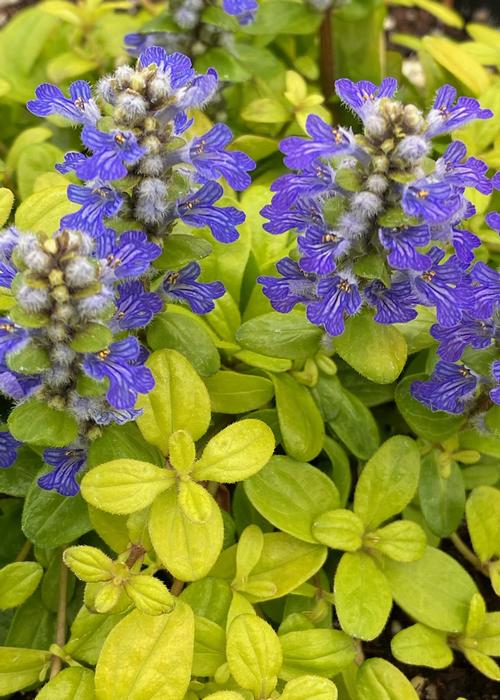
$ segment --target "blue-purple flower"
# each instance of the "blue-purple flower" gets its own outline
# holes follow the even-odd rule
[[[490,346],[495,335],[495,326],[491,320],[482,321],[476,319],[468,313],[464,313],[460,323],[454,326],[441,326],[437,324],[431,327],[431,335],[440,343],[437,353],[445,360],[451,362],[456,362],[461,358],[465,349],[470,346],[476,349],[483,349]]]
[[[148,393],[154,387],[154,379],[149,369],[137,363],[141,350],[139,343],[135,337],[131,336],[122,340],[116,341],[106,348],[96,353],[88,353],[83,363],[83,369],[90,377],[99,381],[106,379],[110,382],[105,396],[113,408],[120,409],[132,409],[136,402],[138,393]]]
[[[219,298],[224,294],[225,290],[223,284],[219,282],[211,282],[207,283],[199,282],[198,278],[201,272],[200,266],[196,263],[192,262],[185,267],[178,271],[167,272],[163,282],[163,291],[166,298],[167,302],[186,302],[195,313],[202,314],[208,313],[215,308],[214,299]]]
[[[388,77],[383,79],[381,85],[378,86],[370,81],[364,80],[354,82],[348,79],[340,79],[335,82],[335,90],[342,101],[354,110],[361,119],[365,120],[372,111],[377,102],[383,98],[392,98],[397,90],[397,81],[393,78]]]
[[[118,279],[141,276],[149,269],[151,262],[161,254],[161,248],[157,245],[148,241],[147,235],[143,231],[135,230],[123,232],[114,243],[108,238],[105,239],[110,243],[110,247],[106,251],[101,250],[102,256],[106,258],[107,265],[113,272],[114,276]]]
[[[216,182],[209,182],[196,192],[178,201],[177,206],[177,213],[183,222],[196,228],[209,227],[215,239],[224,243],[234,242],[239,236],[236,227],[246,219],[244,213],[234,207],[217,207],[213,205],[223,194],[223,188]]]
[[[263,287],[263,292],[269,299],[274,309],[282,313],[288,313],[298,304],[303,303],[307,304],[318,299],[317,288],[318,275],[311,273],[305,273],[296,262],[289,258],[284,258],[276,264],[276,268],[282,277],[260,276],[256,279]]]
[[[463,413],[468,401],[474,396],[478,380],[474,372],[462,364],[455,364],[441,360],[437,363],[429,381],[417,381],[412,384],[411,392],[414,397],[433,411],[441,410],[455,414]]]
[[[126,166],[135,164],[146,152],[137,142],[135,135],[131,132],[115,130],[110,133],[102,132],[92,126],[86,126],[82,132],[82,140],[85,146],[91,150],[94,154],[77,164],[75,171],[78,177],[84,180],[92,180],[98,178],[105,181],[119,180],[129,174]]]
[[[91,186],[85,186],[70,184],[67,191],[69,200],[82,205],[78,211],[64,216],[61,220],[61,227],[71,228],[85,232],[96,238],[105,232],[105,220],[110,218],[117,214],[123,202],[123,196],[114,188],[101,180],[95,180]]]
[[[360,308],[362,301],[360,293],[356,283],[352,276],[344,273],[344,274],[321,279],[317,286],[317,293],[320,298],[319,301],[313,301],[307,305],[307,317],[313,323],[324,327],[329,335],[334,336],[342,334],[344,330],[346,317],[354,315]]]
[[[85,466],[87,457],[86,450],[77,446],[69,446],[67,447],[46,449],[43,454],[44,461],[54,469],[39,478],[38,483],[44,490],[53,490],[63,496],[75,496],[79,491],[79,485],[76,480],[76,476]]]
[[[338,127],[332,127],[317,115],[308,115],[306,122],[306,130],[311,138],[305,138],[294,136],[288,137],[281,141],[280,148],[285,155],[284,164],[294,169],[308,168],[318,157],[328,157],[347,153],[356,152],[356,144],[353,134],[348,130]]]
[[[10,468],[17,458],[17,451],[21,444],[22,443],[17,440],[6,430],[2,430],[0,433],[0,468]]]
[[[439,324],[446,327],[455,325],[460,322],[464,311],[470,309],[471,301],[470,289],[464,282],[463,268],[454,255],[444,262],[442,262],[445,252],[434,246],[427,254],[432,261],[427,270],[415,276],[415,290],[419,303],[428,306],[435,306]]]
[[[495,404],[500,405],[500,361],[495,361],[492,365],[491,371],[491,375],[494,381],[495,385],[490,391],[489,395],[492,400]]]
[[[238,21],[241,25],[246,25],[254,21],[258,6],[257,0],[223,0],[222,4],[225,12],[230,15],[235,16]]]
[[[112,329],[117,331],[128,330],[136,328],[142,328],[149,324],[153,317],[161,311],[163,305],[160,296],[152,292],[147,292],[141,282],[137,280],[132,280],[120,284],[117,289],[118,293],[116,300],[116,311],[111,323]]]
[[[438,91],[432,108],[427,117],[428,126],[425,134],[429,138],[461,128],[471,121],[477,119],[487,119],[492,117],[493,113],[488,109],[482,109],[477,99],[462,96],[455,102],[457,94],[456,89],[449,85],[443,85]]]
[[[373,320],[379,323],[383,324],[406,323],[416,318],[417,314],[415,310],[416,299],[410,281],[402,275],[396,275],[392,282],[390,287],[386,287],[380,280],[374,280],[365,287],[363,291],[363,295],[368,304],[372,306],[377,310]]]
[[[70,98],[65,97],[59,87],[49,83],[44,83],[38,86],[35,91],[37,99],[28,101],[27,106],[30,112],[39,117],[46,117],[50,115],[58,115],[78,123],[94,126],[100,117],[100,112],[92,96],[89,84],[81,79],[71,83],[69,90]]]

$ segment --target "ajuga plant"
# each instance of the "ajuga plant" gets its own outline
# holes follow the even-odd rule
[[[232,132],[220,123],[203,136],[187,139],[181,136],[191,124],[185,109],[204,105],[216,89],[217,77],[214,71],[196,76],[187,57],[154,47],[141,54],[136,67],[121,66],[114,75],[101,79],[96,102],[87,83],[79,80],[71,85],[69,99],[54,85],[42,84],[27,107],[38,116],[57,114],[82,125],[82,140],[89,153],[69,152],[57,169],[62,173],[75,172],[85,183],[68,185],[68,198],[80,206],[77,211],[62,218],[60,231],[46,241],[12,228],[5,231],[1,240],[2,285],[10,290],[15,302],[1,325],[2,392],[18,404],[8,420],[13,434],[2,432],[2,467],[9,467],[15,459],[19,439],[29,439],[29,422],[39,408],[59,417],[53,430],[51,447],[44,452],[44,459],[54,470],[39,479],[40,486],[70,496],[78,492],[76,476],[85,466],[89,443],[99,437],[101,426],[133,420],[141,413],[135,407],[138,393],[148,393],[154,386],[153,376],[143,364],[148,354],[133,331],[145,327],[166,301],[186,303],[199,314],[214,309],[213,301],[225,292],[221,282],[198,282],[200,267],[194,260],[177,269],[169,269],[169,238],[177,219],[195,229],[208,225],[217,240],[229,242],[239,237],[235,226],[243,221],[245,215],[235,208],[214,206],[224,190],[215,180],[222,174],[235,189],[244,189],[249,181],[247,172],[254,164],[243,152],[225,150]],[[189,260],[190,237],[183,236],[181,246]],[[153,270],[150,263],[160,258],[159,269]],[[99,100],[108,113],[100,114]]]
[[[453,141],[439,158],[432,159],[432,141],[436,136],[461,128],[473,119],[487,119],[493,115],[473,98],[457,97],[455,89],[446,85],[439,90],[431,110],[425,115],[413,105],[405,105],[394,97],[398,86],[394,79],[385,78],[380,87],[366,81],[337,80],[336,93],[363,121],[363,133],[357,134],[341,127],[332,128],[314,114],[307,119],[308,138],[290,137],[280,142],[287,166],[298,172],[281,176],[273,183],[274,198],[261,212],[269,219],[264,228],[275,235],[293,229],[299,232],[296,256],[282,259],[276,266],[281,276],[259,278],[275,310],[288,313],[298,303],[306,305],[308,319],[334,337],[343,334],[346,319],[366,308],[373,312],[373,322],[383,324],[406,323],[416,318],[419,305],[435,309],[437,322],[431,332],[441,343],[435,377],[428,383],[415,383],[412,393],[434,410],[440,409],[454,413],[462,412],[480,383],[494,401],[499,399],[497,387],[500,364],[493,363],[491,376],[480,379],[464,365],[453,364],[467,347],[486,348],[499,338],[494,319],[499,300],[499,274],[483,263],[474,264],[474,249],[480,245],[480,238],[465,229],[463,222],[475,214],[474,207],[464,194],[467,187],[489,195],[499,179],[488,180],[486,164],[476,158],[466,158],[466,147],[459,141]],[[494,225],[498,215],[492,214],[488,220]]]

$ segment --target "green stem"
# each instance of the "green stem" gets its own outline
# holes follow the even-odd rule
[[[320,28],[319,38],[320,42],[320,81],[323,94],[327,105],[334,94],[334,81],[335,77],[334,58],[332,28],[332,11],[328,10],[325,14],[323,21]]]
[[[456,548],[468,562],[472,564],[477,570],[484,574],[485,574],[485,570],[483,565],[479,558],[475,554],[462,540],[457,533],[453,533],[450,538]]]
[[[15,559],[16,562],[20,562],[25,561],[32,548],[32,543],[30,540],[26,540]]]
[[[170,588],[170,593],[174,596],[179,596],[183,589],[185,584],[184,582],[180,580],[175,578]]]
[[[67,596],[69,571],[65,564],[61,554],[61,561],[59,579],[59,592],[55,642],[61,649],[65,643],[66,630]],[[52,656],[50,678],[55,677],[62,667],[62,659],[56,656]]]

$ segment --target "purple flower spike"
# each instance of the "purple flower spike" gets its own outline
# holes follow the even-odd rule
[[[404,277],[396,277],[389,289],[380,280],[375,280],[367,285],[363,291],[363,294],[367,302],[376,309],[376,313],[374,317],[375,321],[382,324],[405,323],[417,317],[417,313],[414,307],[417,302],[412,290],[410,281]]]
[[[239,24],[244,26],[253,22],[258,8],[258,3],[254,0],[223,0],[223,8],[226,13],[230,15],[235,16],[239,23]]]
[[[150,292],[145,292],[143,284],[139,281],[135,280],[122,283],[118,288],[118,296],[116,302],[117,311],[112,321],[112,329],[118,332],[122,330],[126,330],[145,327],[151,321],[155,314],[159,313],[163,306],[162,301],[158,294]]]
[[[488,109],[481,109],[479,102],[476,99],[460,96],[455,105],[456,93],[456,89],[449,85],[445,85],[438,90],[434,104],[427,117],[428,126],[426,136],[429,138],[461,128],[471,121],[477,119],[487,119],[493,117],[493,112]]]
[[[321,279],[316,289],[321,300],[312,302],[307,306],[307,317],[314,324],[323,326],[329,335],[334,336],[342,334],[345,326],[345,317],[353,315],[359,310],[362,302],[358,288],[354,280],[349,276],[336,275],[330,278]]]
[[[306,122],[306,131],[311,138],[305,138],[294,136],[289,137],[281,141],[280,149],[285,155],[284,163],[291,169],[301,169],[310,166],[313,161],[319,157],[327,158],[332,156],[354,152],[358,150],[353,134],[349,131],[340,127],[332,127],[316,115],[309,115]]]
[[[139,357],[141,350],[139,343],[135,337],[131,336],[111,344],[108,348],[95,353],[87,353],[83,365],[84,370],[90,377],[99,381],[105,379],[109,379],[109,387],[105,397],[115,409],[132,409],[136,403],[138,393],[148,393],[154,387],[154,379],[149,369],[136,363]]]
[[[215,307],[213,300],[221,297],[226,292],[223,284],[219,282],[215,282],[205,283],[197,281],[201,271],[200,266],[194,262],[189,264],[181,270],[167,273],[163,282],[163,289],[167,302],[184,302],[188,303],[193,312],[200,314],[210,313]]]
[[[402,206],[405,213],[411,216],[422,218],[427,222],[431,224],[436,224],[447,220],[459,209],[461,202],[460,198],[456,195],[455,190],[450,183],[443,181],[432,182],[424,177],[407,186],[404,191],[402,199]]]
[[[147,152],[138,145],[135,135],[130,132],[116,130],[110,133],[104,133],[95,128],[88,126],[82,130],[82,140],[85,146],[94,153],[76,167],[76,175],[83,180],[91,180],[99,178],[105,181],[120,180],[129,173],[125,164],[133,165]]]
[[[240,236],[235,228],[245,220],[245,214],[234,207],[214,207],[214,203],[223,195],[223,189],[218,183],[208,182],[199,190],[178,201],[177,206],[178,215],[183,222],[196,228],[209,227],[215,239],[224,243],[229,243],[234,241]]]
[[[463,317],[460,323],[455,326],[449,327],[443,327],[439,325],[433,325],[431,328],[431,335],[440,342],[437,353],[445,360],[451,362],[459,361],[465,349],[470,346],[476,349],[484,349],[490,345],[495,334],[494,324],[490,321],[482,321],[474,319],[470,314],[464,313]]]
[[[307,304],[314,300],[318,300],[317,289],[317,275],[304,272],[295,261],[289,258],[284,258],[276,264],[276,269],[283,276],[280,278],[269,276],[261,276],[257,278],[258,282],[263,285],[263,292],[269,299],[274,309],[281,313],[287,313],[293,309],[298,303],[303,303]]]
[[[190,59],[182,53],[176,52],[169,54],[162,48],[158,46],[153,46],[148,48],[140,55],[139,64],[141,68],[145,68],[151,65],[156,65],[160,72],[168,76],[170,88],[174,91],[184,87],[194,79],[195,73]]]
[[[440,264],[445,252],[434,246],[428,254],[433,263],[430,267],[415,278],[415,289],[419,303],[428,306],[436,306],[438,324],[448,327],[458,324],[461,320],[463,311],[469,309],[472,295],[470,289],[463,281],[463,269],[458,260],[454,255],[445,262]]]
[[[391,228],[382,228],[379,232],[379,237],[382,245],[390,251],[387,260],[392,267],[403,270],[408,269],[419,271],[428,269],[432,261],[427,255],[418,252],[416,249],[427,245],[430,241],[430,234],[429,227],[425,224],[413,227]]]
[[[472,398],[477,385],[477,377],[472,371],[463,365],[455,364],[443,361],[438,361],[433,373],[428,381],[417,381],[412,384],[411,392],[414,397],[433,411],[441,410],[454,414],[459,414],[463,412],[468,399]]]
[[[500,212],[490,212],[486,217],[486,222],[488,226],[500,233]]]
[[[0,468],[10,468],[17,458],[17,451],[22,443],[17,440],[7,431],[0,431]]]
[[[28,101],[27,108],[33,114],[40,117],[46,117],[50,115],[58,115],[78,123],[94,126],[101,116],[98,108],[91,94],[90,87],[86,81],[79,80],[72,83],[69,89],[70,99],[65,97],[59,87],[49,83],[43,83],[35,89],[36,99]]]
[[[491,318],[494,312],[500,305],[500,274],[484,263],[480,261],[474,267],[471,272],[471,277],[474,283],[473,291],[476,301],[474,312],[475,316],[481,319],[487,319]]]
[[[79,491],[79,486],[76,480],[76,475],[82,470],[86,463],[86,450],[76,446],[69,446],[62,448],[54,448],[45,450],[43,454],[44,461],[49,465],[53,467],[52,471],[44,475],[38,479],[39,486],[46,490],[53,490],[63,496],[75,496]]]
[[[500,361],[497,361],[492,364],[491,373],[492,377],[495,382],[496,386],[490,391],[490,396],[492,400],[495,404],[500,405]]]
[[[493,189],[493,184],[486,176],[488,169],[487,164],[480,160],[472,157],[464,161],[466,154],[466,147],[461,141],[454,141],[448,147],[444,154],[436,163],[436,172],[445,178],[446,182],[450,183],[463,190],[466,187],[473,187],[482,193],[486,195],[491,193]]]

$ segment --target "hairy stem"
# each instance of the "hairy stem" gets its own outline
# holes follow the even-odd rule
[[[174,579],[170,588],[170,593],[174,596],[179,596],[182,591],[184,587],[185,584],[186,583],[178,579],[174,578]]]
[[[64,562],[61,554],[61,559],[59,579],[59,592],[57,616],[55,642],[59,647],[63,647],[65,643],[66,629],[67,597],[68,581],[69,571]],[[58,656],[53,656],[51,664],[50,678],[53,678],[62,669],[62,661]]]

